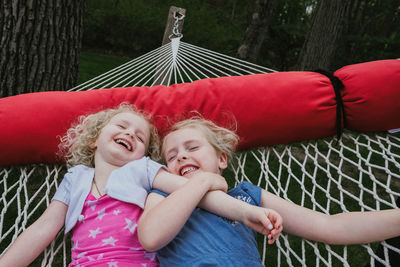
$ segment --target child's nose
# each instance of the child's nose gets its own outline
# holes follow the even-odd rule
[[[188,158],[187,154],[185,153],[181,153],[178,155],[178,159],[181,160],[187,160]]]
[[[133,133],[129,131],[126,131],[125,134],[126,135],[132,139],[132,140],[136,139],[136,135]]]

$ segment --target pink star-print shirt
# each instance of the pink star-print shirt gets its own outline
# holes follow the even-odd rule
[[[114,199],[106,195],[96,199],[90,192],[77,222],[73,229],[72,243],[72,261],[69,266],[95,266],[118,267],[133,266],[150,267],[159,265],[155,253],[146,252],[140,244],[137,235],[137,223],[143,211],[139,206]]]

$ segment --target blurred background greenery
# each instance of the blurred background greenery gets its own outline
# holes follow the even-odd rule
[[[103,70],[96,70],[97,63],[110,55],[111,66],[144,54],[161,46],[170,7],[174,6],[187,9],[183,27],[183,41],[227,55],[241,58],[279,71],[324,69],[334,71],[343,66],[367,61],[398,58],[400,53],[400,2],[396,0],[300,0],[296,1],[278,0],[164,0],[104,0],[68,1],[68,5],[58,5],[49,0],[39,0],[34,3],[21,1],[18,5],[5,2],[0,12],[0,47],[0,97],[39,91],[66,90],[89,78],[83,71],[93,72],[95,76]],[[78,65],[80,73],[78,81]]]
[[[254,11],[254,1],[224,0],[193,1],[183,0],[168,1],[154,0],[145,1],[139,0],[124,1],[94,0],[86,0],[83,28],[83,51],[90,51],[108,54],[126,56],[133,58],[143,54],[160,46],[164,32],[169,8],[171,5],[187,9],[183,27],[183,41],[231,56],[237,56],[237,51],[244,38],[246,30]],[[380,59],[398,58],[400,50],[400,3],[394,0],[349,1],[351,4],[345,18],[344,27],[331,67],[333,71],[345,65]],[[309,0],[290,1],[280,0],[275,0],[275,6],[270,22],[269,30],[262,45],[260,54],[257,58],[258,64],[282,71],[294,68],[311,24],[311,11],[315,6],[317,1]]]

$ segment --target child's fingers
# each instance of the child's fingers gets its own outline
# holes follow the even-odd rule
[[[270,236],[270,244],[274,243],[274,242],[279,236],[282,230],[282,226],[280,229],[273,229],[270,234],[271,238]]]
[[[270,230],[265,227],[264,225],[256,224],[257,225],[253,225],[249,228],[251,228],[257,232],[261,234],[266,236],[270,235]]]
[[[268,218],[266,218],[262,221],[262,225],[263,231],[266,232],[262,234],[266,235],[269,234],[273,228],[273,224],[271,222]]]
[[[273,224],[268,218],[268,212],[263,212],[258,214],[255,223],[254,228],[252,227],[254,229],[258,232],[262,234],[267,236],[271,231],[273,228]]]
[[[270,234],[269,236],[268,234],[268,244],[273,244],[275,242],[276,238],[275,236],[274,238],[274,236]]]
[[[277,213],[273,211],[270,211],[270,212],[269,216],[268,216],[271,222],[272,222],[275,229],[281,229],[282,225],[282,217]]]
[[[280,233],[280,231],[276,230],[272,230],[270,234],[268,236],[268,242],[269,244],[273,244],[278,237],[279,237]]]
[[[260,233],[268,237],[268,241],[271,245],[279,235],[282,223],[282,220],[279,214],[278,214],[272,210],[262,208],[257,211],[262,211],[254,214],[255,216],[251,219],[246,222],[246,225],[259,233]]]
[[[272,245],[275,241],[277,239],[270,239],[269,241],[268,239],[268,244]]]
[[[265,228],[269,231],[271,231],[274,227],[273,223],[272,222],[269,218],[269,211],[266,211],[266,216],[263,221],[263,224]]]
[[[270,211],[268,216],[269,220],[273,223],[274,227],[273,228],[268,236],[268,243],[272,245],[279,236],[282,230],[282,220],[281,216],[277,213],[273,211]]]
[[[272,217],[268,218],[276,224],[282,224],[282,218],[279,214],[274,211],[272,211],[270,212],[271,216]]]

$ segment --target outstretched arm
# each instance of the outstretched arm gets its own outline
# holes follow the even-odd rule
[[[68,206],[59,201],[53,200],[43,214],[30,226],[20,235],[7,251],[0,259],[0,267],[15,266],[15,267],[22,266],[28,266],[50,243],[53,240],[64,224],[66,214]]]
[[[283,218],[283,224],[285,232],[307,239],[330,244],[360,244],[378,241],[400,235],[400,209],[396,209],[367,212],[347,212],[333,215],[329,215],[308,209],[287,201],[264,190],[262,196],[262,206],[268,208],[276,209]]]

